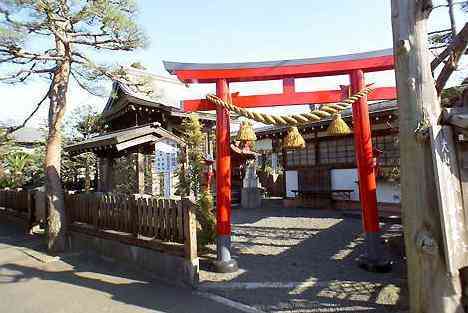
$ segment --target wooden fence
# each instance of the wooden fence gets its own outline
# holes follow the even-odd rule
[[[34,206],[32,194],[31,192],[20,190],[13,190],[5,189],[0,191],[0,208],[19,217],[27,218],[32,210]]]
[[[187,197],[181,200],[148,198],[140,198],[133,196],[109,194],[102,195],[93,193],[87,194],[70,194],[65,196],[65,206],[70,230],[89,234],[110,239],[115,239],[126,243],[183,255],[189,258],[196,258],[196,222],[194,213],[192,210],[193,204]]]
[[[193,203],[187,197],[180,200],[168,199],[147,198],[130,195],[84,193],[82,194],[65,194],[65,206],[67,214],[67,222],[69,230],[118,241],[133,245],[149,248],[184,256],[190,259],[197,258],[196,219],[193,209]],[[35,192],[3,189],[0,193],[0,213],[17,216],[27,221],[32,222],[35,215]]]

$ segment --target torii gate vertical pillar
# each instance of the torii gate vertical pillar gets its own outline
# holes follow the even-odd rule
[[[216,111],[216,137],[217,141],[216,162],[216,191],[217,239],[217,261],[214,263],[216,271],[223,273],[234,272],[238,270],[237,262],[231,258],[230,249],[231,251],[231,174],[230,151],[230,126],[229,111],[221,106],[217,106]],[[228,101],[229,95],[229,87],[226,79],[219,79],[216,83],[216,95],[225,101]]]
[[[358,169],[359,190],[362,214],[362,221],[366,239],[367,249],[366,255],[361,256],[359,262],[362,267],[370,271],[374,271],[381,272],[390,270],[391,264],[384,258],[380,240],[380,232],[376,192],[376,180],[374,168],[377,164],[374,164],[371,131],[367,100],[366,95],[354,103],[352,107],[355,144],[357,165]],[[363,70],[354,70],[350,75],[352,93],[356,93],[365,88],[365,82]]]

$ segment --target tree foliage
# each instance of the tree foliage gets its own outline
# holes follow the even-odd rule
[[[77,84],[93,94],[100,86],[95,84],[103,78],[107,78],[128,81],[126,73],[122,68],[94,61],[96,57],[95,51],[105,50],[128,51],[143,47],[147,44],[147,39],[135,22],[135,16],[137,12],[135,1],[129,0],[4,0],[0,2],[0,64],[5,65],[4,69],[8,74],[0,78],[5,82],[10,83],[24,82],[35,74],[51,79],[61,62],[70,62],[72,66],[70,74]],[[57,41],[66,46],[62,52],[57,47]]]
[[[6,130],[0,130],[0,188],[17,188],[36,187],[42,185],[44,181],[44,172],[43,168],[44,160],[44,146],[42,142],[31,152],[23,151],[20,147],[15,144],[10,135],[8,135]]]
[[[65,136],[64,141],[64,146],[86,140],[105,131],[105,125],[101,114],[96,110],[95,106],[89,104],[76,108],[66,119],[63,131]],[[69,188],[76,189],[83,189],[88,192],[91,188],[91,177],[97,170],[96,166],[97,160],[94,154],[90,152],[83,153],[78,155],[70,155],[67,151],[62,151],[62,158],[61,167],[62,179],[65,185]]]
[[[203,169],[203,145],[205,136],[202,131],[202,126],[197,115],[195,114],[191,114],[182,122],[181,129],[183,130],[182,135],[182,139],[187,143],[187,156],[181,155],[180,165],[178,169],[177,174],[179,181],[177,188],[179,194],[186,195],[193,193],[197,199],[200,193],[201,185],[201,177]],[[187,168],[184,166],[185,162],[185,156],[188,161]]]
[[[182,122],[181,129],[183,130],[182,137],[187,145],[186,149],[187,155],[182,154],[179,163],[179,167],[177,171],[177,176],[179,180],[177,188],[180,195],[194,195],[197,204],[195,213],[198,221],[197,239],[200,250],[209,243],[213,243],[216,238],[216,219],[214,211],[212,195],[206,190],[201,190],[201,184],[203,172],[204,147],[205,135],[202,131],[202,126],[196,114],[191,114]]]
[[[95,95],[101,92],[100,81],[105,78],[123,82],[136,88],[147,85],[147,81],[131,80],[123,68],[104,62],[101,56],[102,51],[129,51],[146,46],[146,37],[136,23],[137,8],[134,0],[1,0],[0,5],[0,65],[2,72],[7,74],[0,77],[0,81],[11,84],[27,82],[31,77],[44,78],[50,82],[49,88],[25,122],[29,119],[48,98],[49,104],[48,124],[49,128],[45,159],[46,186],[49,209],[49,249],[53,251],[63,251],[65,247],[66,222],[63,190],[61,178],[61,153],[62,139],[61,128],[66,110],[70,79],[74,79],[79,86]]]

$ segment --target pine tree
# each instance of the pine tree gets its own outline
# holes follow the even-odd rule
[[[188,161],[187,169],[185,166],[180,166],[177,174],[179,181],[178,188],[178,193],[182,195],[188,195],[192,193],[197,198],[200,193],[201,185],[201,178],[203,167],[203,153],[204,135],[202,132],[202,126],[197,115],[195,114],[191,114],[182,122],[181,129],[183,130],[182,137],[187,144],[187,156],[180,156],[182,160],[179,164],[184,165],[184,158],[186,157]]]
[[[135,22],[137,11],[135,1],[131,0],[1,0],[0,5],[0,63],[3,67],[3,71],[8,73],[0,78],[5,83],[23,83],[33,77],[40,77],[49,80],[49,88],[33,112],[25,121],[24,125],[43,103],[49,98],[49,110],[48,121],[49,131],[46,149],[45,166],[47,195],[49,206],[49,249],[56,252],[65,250],[65,222],[64,197],[60,173],[62,135],[60,131],[67,106],[67,96],[70,80],[74,79],[79,86],[94,94],[98,92],[99,83],[103,78],[130,82],[123,68],[114,68],[96,61],[96,52],[111,51],[131,51],[145,46],[146,38]],[[145,82],[131,82],[138,87]]]
[[[202,131],[202,126],[196,114],[192,114],[184,120],[181,126],[183,130],[182,138],[187,144],[186,150],[188,156],[182,155],[180,159],[180,166],[177,172],[177,176],[179,180],[177,188],[180,195],[194,195],[197,205],[195,214],[196,214],[198,223],[197,240],[200,249],[210,243],[214,242],[216,235],[215,229],[216,223],[216,219],[213,210],[213,202],[212,195],[206,190],[201,190],[201,183],[203,172],[203,148],[205,137]],[[185,160],[188,160],[188,164],[185,164]]]

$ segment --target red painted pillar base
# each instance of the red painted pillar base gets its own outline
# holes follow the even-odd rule
[[[216,137],[217,141],[216,170],[217,201],[216,205],[217,221],[217,259],[214,263],[214,270],[223,273],[234,272],[238,270],[237,262],[231,258],[231,177],[230,150],[230,122],[228,110],[218,105],[216,112]],[[229,88],[226,79],[219,79],[216,84],[216,92],[217,96],[226,101],[229,96]]]
[[[379,272],[387,272],[391,270],[391,263],[387,261],[383,254],[383,249],[381,241],[378,212],[377,207],[375,167],[373,157],[373,153],[371,132],[371,128],[368,109],[367,97],[362,97],[352,106],[353,120],[353,125],[359,182],[359,190],[362,213],[363,228],[365,233],[367,253],[361,256],[359,262],[360,266],[370,271]],[[364,73],[360,69],[352,72],[350,76],[352,94],[357,93],[365,87]]]

